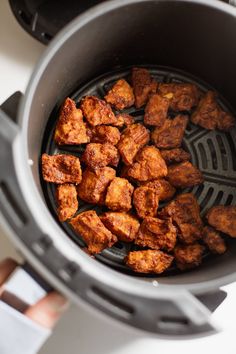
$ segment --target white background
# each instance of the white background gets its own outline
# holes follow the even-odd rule
[[[52,336],[40,352],[42,354],[72,354],[76,353],[87,354],[140,354],[145,353],[152,354],[157,353],[172,354],[195,353],[234,354],[236,353],[236,284],[232,284],[224,289],[229,292],[227,299],[223,304],[215,313],[213,318],[224,329],[222,333],[211,337],[194,340],[182,341],[167,341],[159,340],[149,335],[142,333],[138,333],[126,327],[125,328],[109,320],[100,319],[97,315],[87,311],[85,309],[71,305],[69,310],[58,325]],[[45,49],[44,46],[32,38],[20,28],[13,15],[11,14],[7,0],[0,0],[0,104],[10,95],[17,90],[24,92],[31,73],[36,62]],[[18,256],[6,237],[0,234],[0,260],[6,256]]]

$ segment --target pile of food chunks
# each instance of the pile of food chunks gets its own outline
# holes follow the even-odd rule
[[[190,162],[190,154],[181,147],[186,127],[189,121],[206,129],[228,131],[235,125],[234,117],[218,106],[216,93],[212,92],[202,93],[196,85],[189,83],[157,83],[145,68],[132,68],[131,85],[123,78],[119,79],[107,93],[104,100],[94,96],[87,96],[82,99],[78,109],[73,99],[67,98],[61,108],[54,135],[55,142],[59,145],[75,145],[86,144],[81,158],[71,155],[64,154],[52,155],[42,154],[42,173],[45,181],[57,184],[56,196],[58,208],[58,217],[61,222],[68,220],[71,226],[87,245],[87,252],[92,255],[99,253],[119,241],[137,244],[139,250],[130,252],[123,262],[135,272],[160,274],[168,269],[173,261],[181,271],[200,265],[206,247],[213,253],[222,254],[226,251],[225,241],[220,232],[236,238],[236,206],[215,206],[209,210],[205,218],[208,224],[204,226],[200,213],[198,202],[193,194],[178,192],[176,197],[176,190],[201,184],[204,180],[201,171]],[[136,123],[131,115],[121,111],[134,105],[138,109],[145,106],[143,123]],[[79,199],[91,204],[91,210],[76,214],[79,207]],[[105,206],[107,211],[99,215],[92,209],[94,205]],[[170,201],[162,208],[158,208],[161,201]],[[174,118],[170,118],[170,112],[175,113]]]

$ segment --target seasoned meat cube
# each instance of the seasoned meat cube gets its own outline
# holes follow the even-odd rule
[[[140,218],[144,218],[148,216],[156,216],[157,211],[159,203],[158,192],[153,188],[148,187],[144,186],[139,186],[141,187],[136,188],[133,195],[133,203],[136,210],[137,214]]]
[[[103,144],[107,143],[113,145],[117,145],[120,139],[120,135],[121,135],[118,129],[115,127],[103,125],[99,125],[101,126],[97,126],[92,129],[92,133],[91,142],[95,143],[99,143]]]
[[[106,102],[109,103],[115,107],[116,109],[121,110],[125,108],[131,107],[134,103],[134,95],[133,90],[126,80],[122,79],[119,79],[115,84],[104,98],[105,98]]]
[[[183,115],[179,115],[173,119],[166,119],[162,127],[160,128],[155,128],[151,136],[152,140],[157,147],[163,149],[169,149],[181,146],[184,134],[188,121],[188,117]]]
[[[49,155],[45,153],[42,156],[42,171],[43,177],[45,181],[59,184],[68,183],[72,183],[79,184],[82,178],[82,174],[80,162],[79,158],[72,155],[60,154],[62,155]]]
[[[158,94],[155,94],[150,97],[148,102],[145,108],[144,123],[147,125],[155,126],[160,128],[164,123],[167,117],[168,110],[170,102],[167,98],[163,97]]]
[[[74,229],[82,238],[88,247],[88,251],[93,254],[99,253],[106,248],[111,247],[117,241],[117,237],[110,232],[103,224],[100,219],[97,215],[95,211],[91,210],[90,211],[86,211],[78,215],[74,218],[70,220],[70,223]]]
[[[117,236],[120,241],[126,242],[130,242],[134,241],[135,238],[140,226],[139,221],[133,216],[129,214],[122,212],[106,212],[106,213],[100,216],[100,218],[103,223],[107,228],[109,230],[115,235]]]
[[[202,237],[202,226],[203,228],[202,221],[200,215],[200,208],[196,199],[193,194],[189,193],[181,194],[174,200],[169,203],[162,211],[159,215],[166,217],[171,217],[174,223],[178,228],[178,237],[180,241],[186,244],[191,244]]]
[[[167,175],[167,167],[164,160],[162,158],[160,153],[158,149],[153,146],[146,146],[139,152],[136,158],[136,162],[129,168],[127,172],[128,176],[138,181],[143,182],[158,178],[163,177]]]
[[[134,124],[135,122],[134,117],[133,117],[130,115],[125,113],[121,113],[116,116],[117,120],[117,121],[114,125],[118,127],[128,126]]]
[[[143,220],[135,241],[135,245],[136,244],[142,247],[146,247],[157,250],[159,249],[163,249],[167,251],[171,251],[174,249],[176,242],[176,235],[177,237],[176,229],[172,223],[171,218],[163,220],[156,218],[148,217]]]
[[[137,251],[129,252],[128,256],[126,257],[125,261],[128,267],[129,267],[136,272],[145,273],[154,273],[158,274],[162,273],[167,270],[170,266],[172,262],[174,257],[163,252],[158,250],[143,250],[141,251]]]
[[[76,108],[75,102],[71,98],[67,98],[64,102],[61,108],[58,121],[56,127],[54,138],[55,142],[60,145],[71,145],[87,143],[90,141],[86,128],[85,124],[83,121],[82,111]]]
[[[141,68],[133,68],[132,71],[132,82],[135,99],[135,104],[136,108],[140,108],[141,107],[146,103],[148,99],[150,94],[155,93],[157,89],[157,82],[154,81],[151,77],[147,69]]]
[[[105,203],[109,209],[113,210],[122,211],[126,211],[130,210],[132,206],[131,203],[131,199],[133,192],[134,188],[127,180],[123,178],[115,177],[110,184],[107,190],[107,192],[106,196]]]
[[[175,111],[188,111],[192,109],[193,107],[197,106],[199,100],[200,94],[200,92],[197,86],[193,84],[187,83],[173,83],[165,84],[161,83],[158,87],[158,92],[164,97],[168,98],[170,101],[170,108]]]
[[[114,179],[116,175],[116,171],[108,166],[103,168],[97,169],[94,171],[87,169],[83,172],[82,180],[81,184],[77,188],[78,194],[81,199],[89,203],[103,205],[105,202],[106,191],[109,184]]]
[[[169,182],[164,179],[158,179],[145,183],[145,187],[146,186],[150,188],[154,188],[155,190],[158,194],[159,201],[163,201],[171,199],[174,195],[176,191],[176,190]]]
[[[206,225],[203,229],[203,240],[208,247],[209,249],[212,253],[221,254],[225,253],[227,249],[226,246],[224,239],[220,236],[220,233],[211,227],[207,226]]]
[[[85,118],[87,119],[88,123],[92,126],[103,125],[101,124],[111,125],[116,122],[116,118],[109,104],[108,104],[104,101],[94,96],[87,96],[82,100],[81,105],[81,109]]]
[[[200,101],[195,112],[191,115],[191,121],[195,124],[200,126],[206,129],[212,130],[217,129],[224,131],[228,131],[235,125],[235,121],[234,117],[230,114],[223,111],[216,101],[217,97],[216,92],[208,91],[205,95]]]
[[[172,165],[168,167],[168,173],[167,178],[168,180],[173,186],[178,188],[178,187],[182,188],[191,187],[200,184],[204,182],[204,179],[202,174],[200,170],[195,166],[190,163],[190,162],[186,161],[181,163]]]
[[[150,138],[149,130],[144,127],[143,124],[137,123],[138,124],[133,124],[128,126],[122,133],[122,136],[125,136],[131,138],[138,144],[142,147],[148,143]]]
[[[196,267],[200,265],[202,261],[202,257],[205,249],[205,247],[197,243],[190,245],[177,245],[174,251],[174,254],[177,266],[180,270],[185,270],[190,269]]]
[[[181,163],[179,162],[189,161],[191,157],[191,155],[187,152],[181,148],[174,148],[176,149],[162,150],[160,151],[162,156],[168,166],[169,165],[175,163]]]
[[[206,216],[207,219],[209,224],[216,229],[228,235],[233,238],[235,238],[236,236],[236,206],[226,206],[218,205],[220,206],[215,206],[211,208],[208,212]]]
[[[63,222],[70,218],[75,214],[78,209],[79,204],[78,204],[76,188],[73,184],[64,184],[62,185],[58,185],[56,191],[56,198],[58,206],[57,210],[59,219],[62,223]]]
[[[94,169],[104,167],[108,165],[117,166],[119,162],[119,154],[117,148],[112,145],[107,143],[105,144],[93,143],[91,143],[87,145],[85,150],[82,156],[82,160],[86,165],[92,169]]]

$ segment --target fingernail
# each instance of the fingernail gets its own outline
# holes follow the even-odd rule
[[[49,294],[50,300],[49,299],[48,304],[49,306],[51,311],[57,312],[61,312],[65,311],[68,306],[68,301],[65,297],[60,294],[56,292],[53,292]]]

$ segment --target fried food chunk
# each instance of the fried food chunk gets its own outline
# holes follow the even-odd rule
[[[74,218],[70,220],[70,223],[78,235],[81,236],[84,241],[88,247],[88,251],[93,254],[99,253],[106,248],[111,247],[117,241],[117,237],[110,232],[103,224],[98,216],[95,211],[91,210],[90,211],[86,211],[78,215]]]
[[[119,79],[104,98],[105,99],[107,103],[109,103],[117,109],[120,110],[130,107],[134,104],[134,95],[132,87],[130,86],[126,80],[122,79]]]
[[[217,94],[212,91],[208,91],[205,95],[200,101],[195,111],[192,115],[191,118],[192,123],[200,126],[206,129],[213,130],[218,129],[224,131],[228,131],[235,126],[235,118],[231,114],[224,112],[218,104],[216,98],[217,100]]]
[[[128,180],[123,178],[117,177],[115,177],[110,184],[107,190],[107,192],[105,202],[106,206],[110,209],[116,211],[126,211],[130,210],[132,206],[131,204],[131,200],[134,188],[129,182]]]
[[[119,142],[120,138],[121,135],[119,130],[116,127],[104,125],[99,125],[101,126],[97,126],[92,129],[92,133],[91,142],[94,143],[98,143],[103,144],[107,143],[115,146]]]
[[[206,225],[203,229],[203,240],[204,242],[208,247],[211,252],[217,254],[221,254],[225,253],[227,249],[226,246],[224,239],[220,236],[220,233],[211,227],[207,226]]]
[[[163,150],[160,151],[162,156],[168,166],[169,165],[175,163],[181,163],[179,162],[189,161],[191,157],[191,155],[187,152],[181,148],[177,148],[173,149]]]
[[[134,241],[135,238],[140,226],[138,219],[131,215],[123,212],[107,212],[99,217],[101,220],[108,230],[109,230],[115,235],[116,235],[119,240],[125,242],[130,242]]]
[[[60,221],[63,222],[70,218],[74,216],[74,215],[78,209],[79,204],[77,198],[77,193],[75,185],[71,184],[65,184],[61,185],[58,185],[56,191],[56,198],[58,207],[57,210],[58,216]]]
[[[159,128],[163,125],[167,117],[168,110],[170,102],[167,98],[163,97],[158,94],[152,94],[154,95],[150,96],[149,100],[145,108],[144,123],[144,124],[158,127]]]
[[[79,158],[75,156],[66,154],[50,155],[44,153],[42,156],[42,174],[45,181],[59,184],[68,183],[72,183],[79,184],[82,179],[82,174],[80,162]]]
[[[104,101],[94,96],[87,96],[81,101],[81,105],[80,107],[82,111],[84,116],[88,122],[91,126],[95,126],[104,124],[107,125],[111,125],[116,122],[116,118],[109,104],[108,104]]]
[[[174,258],[174,257],[163,252],[158,250],[143,250],[141,251],[137,251],[129,252],[129,253],[125,260],[126,265],[132,269],[133,271],[143,273],[153,273],[160,274],[167,270],[170,266]]]
[[[168,180],[173,186],[178,188],[178,187],[182,188],[191,187],[197,185],[198,185],[204,182],[204,179],[201,171],[195,166],[190,162],[186,161],[181,163],[172,165],[168,167],[168,173],[167,178]]]
[[[140,108],[141,107],[146,103],[148,99],[150,94],[155,93],[157,89],[157,82],[156,82],[152,79],[148,70],[144,68],[133,68],[132,71],[132,83],[135,99],[135,104],[136,108]]]
[[[163,201],[171,199],[174,195],[176,191],[176,190],[169,182],[164,179],[158,179],[145,183],[145,187],[146,186],[150,188],[154,188],[155,190],[158,194],[159,201]]]
[[[126,113],[121,113],[117,115],[116,114],[117,121],[114,125],[113,123],[114,126],[118,127],[122,128],[120,127],[126,126],[126,127],[135,123],[134,117],[133,117],[130,115]]]
[[[200,265],[202,261],[202,257],[205,249],[205,247],[197,243],[193,243],[195,244],[187,245],[177,245],[174,251],[174,254],[177,266],[180,270],[185,270],[189,269],[194,268]]]
[[[173,222],[178,228],[178,237],[180,241],[186,244],[191,244],[198,240],[202,237],[202,230],[203,224],[200,215],[200,208],[198,203],[194,195],[190,193],[186,193],[184,194],[180,194],[176,199],[172,201],[162,210],[161,215],[163,217],[171,217]]]
[[[220,206],[215,206],[210,209],[207,213],[206,217],[209,224],[216,229],[228,235],[233,238],[236,238],[236,206],[228,206],[218,205]]]
[[[168,251],[172,251],[175,247],[177,235],[176,229],[172,222],[170,218],[163,220],[156,218],[148,217],[143,220],[135,241],[135,245],[136,244],[142,247],[147,247],[155,250],[162,249]]]
[[[98,169],[94,171],[87,169],[83,172],[82,178],[82,182],[80,184],[77,188],[78,194],[81,199],[89,203],[102,205],[105,204],[105,200],[106,192],[107,188],[111,181],[115,178],[116,174],[115,170],[109,167],[106,167]]]
[[[179,115],[173,119],[166,119],[162,127],[160,128],[155,128],[151,136],[153,142],[156,146],[157,147],[161,149],[169,149],[179,147],[181,146],[185,130],[188,123],[188,117],[184,115]]]
[[[136,188],[133,195],[133,203],[136,210],[137,214],[140,218],[144,218],[148,216],[156,216],[159,203],[158,192],[153,188],[152,188],[145,186],[141,186],[137,188]]]
[[[200,92],[197,86],[193,84],[189,83],[171,83],[167,84],[163,83],[160,83],[158,87],[158,91],[160,95],[169,99],[170,103],[170,108],[174,111],[188,111],[190,110],[198,104],[200,95]]]
[[[166,164],[161,155],[158,149],[153,146],[146,146],[139,152],[136,158],[136,162],[129,168],[127,172],[128,176],[138,181],[143,182],[163,177],[167,175],[167,168]]]
[[[89,143],[91,144],[87,144],[86,148],[82,156],[82,160],[86,165],[92,169],[100,168],[104,167],[108,165],[115,166],[115,167],[118,165],[119,161],[119,155],[118,151],[116,147],[112,145],[107,143],[105,144],[93,143]]]
[[[60,145],[71,145],[87,143],[90,141],[86,128],[85,124],[83,120],[82,111],[76,108],[76,105],[74,101],[68,97],[64,102],[61,108],[58,121],[56,127],[54,138],[55,142]]]

